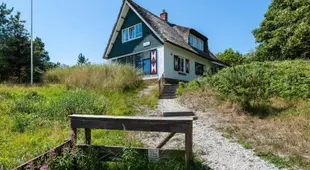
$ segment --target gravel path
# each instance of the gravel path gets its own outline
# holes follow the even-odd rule
[[[224,137],[221,132],[217,131],[218,124],[214,116],[218,111],[211,109],[205,112],[197,112],[198,120],[194,122],[194,131],[193,135],[194,151],[199,155],[206,165],[215,170],[278,170],[275,166],[261,159],[251,150],[245,149],[241,145],[230,140]],[[181,106],[177,100],[178,99],[162,99],[164,100],[159,100],[159,102],[157,110],[149,112],[149,116],[161,116],[162,112],[173,111],[190,111],[185,107]],[[151,147],[155,146],[168,134],[158,133],[142,133],[140,137],[143,143]],[[167,144],[164,148],[184,148],[184,135],[176,134]]]

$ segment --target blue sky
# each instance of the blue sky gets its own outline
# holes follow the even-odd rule
[[[50,55],[52,61],[72,65],[76,63],[78,54],[82,53],[94,63],[103,63],[102,57],[113,26],[116,20],[122,1],[123,0],[34,0],[34,35],[42,38]],[[244,53],[256,48],[255,40],[252,34],[252,30],[258,27],[260,23],[263,19],[271,0],[155,0],[136,0],[134,1],[158,16],[164,8],[169,14],[169,21],[181,25],[194,28],[208,37],[210,50],[215,53],[221,52],[229,47]],[[22,19],[27,21],[26,28],[30,31],[30,0],[0,0],[22,13]]]

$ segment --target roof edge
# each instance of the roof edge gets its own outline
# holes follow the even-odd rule
[[[229,65],[219,60],[214,59],[210,58],[206,58],[206,57],[198,53],[196,53],[193,51],[187,49],[175,43],[168,41],[167,42],[173,45],[183,49],[189,52],[199,56],[205,59],[210,61],[215,62],[222,64],[226,66],[230,66]]]
[[[116,21],[113,27],[112,31],[110,35],[110,37],[107,44],[105,51],[102,58],[104,59],[108,59],[107,54],[108,49],[112,39],[114,33],[118,22],[119,22],[120,17],[123,10],[125,4],[127,0],[123,0],[122,6],[121,7]]]
[[[120,11],[118,15],[117,20],[113,27],[112,32],[108,41],[108,43],[105,50],[104,54],[102,58],[104,59],[108,59],[107,53],[109,48],[111,44],[112,39],[115,32],[115,30],[120,19],[120,17],[123,11],[125,4],[128,5],[129,8],[134,11],[134,12],[148,27],[157,37],[162,43],[166,42],[166,40],[165,38],[160,36],[152,27],[139,13],[131,3],[135,3],[131,0],[123,0],[122,7],[121,5]]]

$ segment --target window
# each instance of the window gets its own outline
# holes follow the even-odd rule
[[[190,61],[189,59],[185,59],[180,57],[176,55],[174,55],[174,70],[179,72],[179,74],[186,75],[186,73],[189,74],[190,72]]]
[[[147,52],[135,54],[136,55],[125,56],[127,57],[121,57],[117,59],[113,59],[112,62],[116,62],[120,64],[127,64],[131,65],[146,75],[157,74],[157,72],[155,73],[153,72],[152,74],[151,66],[152,62],[151,59],[150,51],[147,51]],[[157,65],[157,61],[152,63],[154,63],[156,62]]]
[[[118,58],[117,60],[119,64],[126,64],[126,57],[121,57],[123,58]]]
[[[214,75],[215,73],[214,69],[215,70],[216,69],[212,68],[211,69],[211,75]]]
[[[151,61],[150,54],[148,53],[142,53],[135,55],[135,62],[136,68],[140,71],[144,73],[144,75],[150,75],[151,73]]]
[[[199,63],[195,63],[195,71],[196,75],[200,76],[204,76],[205,69],[205,65]]]
[[[138,24],[133,26],[122,30],[122,41],[123,43],[137,39],[142,37],[142,24],[140,23]]]
[[[185,73],[185,59],[181,58],[178,58],[178,66],[179,70],[177,71],[184,73]]]
[[[204,50],[204,44],[203,40],[202,40],[195,36],[191,34],[190,33],[189,40],[189,44],[194,47],[202,51]]]

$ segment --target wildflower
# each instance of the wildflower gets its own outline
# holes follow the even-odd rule
[[[72,137],[75,137],[75,133],[76,132],[72,131],[70,133]]]
[[[50,157],[54,157],[56,154],[55,150],[53,149],[49,151],[49,155]]]
[[[28,163],[28,166],[27,166],[29,170],[35,170],[33,163],[34,162],[32,162]]]
[[[48,166],[46,165],[42,166],[41,165],[40,170],[48,170]]]

